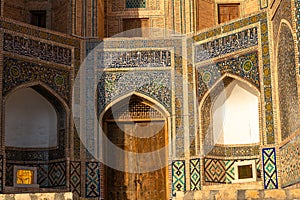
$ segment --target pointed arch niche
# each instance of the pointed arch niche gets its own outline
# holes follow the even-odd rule
[[[62,159],[66,157],[65,148],[67,145],[68,119],[69,110],[67,104],[52,90],[43,84],[37,83],[32,83],[19,86],[5,96],[4,111],[4,144],[6,151],[7,160],[14,161],[45,161],[45,162],[56,159]]]
[[[250,84],[236,77],[226,76],[213,87],[204,99],[200,112],[201,116],[201,129],[203,142],[204,152],[206,155],[212,150],[215,145],[231,145],[229,146],[240,145],[255,144],[260,142],[260,138],[259,107],[260,103],[259,99],[259,91]]]
[[[58,145],[57,138],[58,140],[57,133],[57,121],[58,117],[55,109],[50,102],[37,92],[31,88],[25,88],[17,91],[10,95],[7,101],[5,108],[5,146],[11,147],[28,148],[41,148],[54,147]]]

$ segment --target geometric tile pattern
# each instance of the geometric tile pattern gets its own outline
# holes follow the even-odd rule
[[[100,168],[99,163],[95,162],[87,162],[86,165],[86,181],[85,185],[86,189],[86,197],[89,198],[96,197],[100,197]]]
[[[300,136],[298,136],[287,144],[280,148],[281,162],[281,181],[282,187],[286,187],[296,183],[300,183],[300,164],[299,160],[300,154]]]
[[[49,166],[49,171],[48,175],[49,179],[49,186],[54,187],[62,186],[66,186],[66,162],[59,162],[57,163],[50,163]]]
[[[146,0],[126,0],[126,8],[146,8]]]
[[[264,189],[277,189],[278,187],[277,173],[276,158],[275,148],[266,148],[262,149],[263,168],[264,184]]]
[[[70,184],[71,192],[78,196],[82,195],[81,194],[81,175],[80,177],[81,171],[81,163],[79,162],[70,162]]]
[[[49,165],[45,164],[40,164],[42,165],[38,165],[37,168],[38,172],[37,170],[37,181],[41,188],[45,188],[49,187],[49,179],[48,177]]]
[[[209,159],[205,158],[204,163],[204,171],[205,171],[204,175],[205,175],[204,179],[206,182],[225,183],[226,177],[226,168],[224,160],[214,159]]]
[[[226,180],[225,178],[226,183],[233,183],[231,182],[235,179],[234,166],[235,160],[225,160],[224,163],[225,161],[226,171]]]
[[[201,178],[200,163],[200,159],[196,158],[197,159],[191,159],[190,162],[190,176],[191,188],[192,192],[194,190],[200,190],[201,188]]]
[[[186,186],[185,167],[185,161],[182,160],[172,161],[172,195],[175,196],[176,196],[176,191],[184,191],[186,190]]]

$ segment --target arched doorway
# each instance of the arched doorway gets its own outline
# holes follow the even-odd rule
[[[135,199],[167,199],[167,168],[165,164],[167,161],[167,151],[160,152],[159,155],[156,151],[165,148],[168,140],[167,135],[167,123],[166,119],[160,110],[153,104],[137,96],[134,95],[116,104],[106,112],[103,118],[103,126],[108,139],[115,145],[125,151],[123,160],[116,155],[109,159],[114,159],[118,165],[122,165],[124,170],[120,171],[106,166],[105,173],[105,199],[116,199],[120,200]],[[149,157],[140,159],[136,157],[128,157],[125,152],[132,152],[137,154],[150,153]],[[156,165],[160,162],[162,167],[158,169],[154,167],[153,169],[145,172],[143,169]]]

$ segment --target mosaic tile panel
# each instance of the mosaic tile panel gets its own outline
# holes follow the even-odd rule
[[[262,150],[262,156],[263,162],[262,160],[263,166],[264,185],[264,189],[277,189],[278,187],[277,172],[277,168],[276,157],[275,148],[265,148],[263,149]]]
[[[3,84],[3,95],[5,95],[13,89],[18,86],[25,83],[35,82],[40,81],[44,83],[59,94],[62,98],[68,102],[70,98],[70,93],[71,89],[70,88],[69,71],[60,69],[53,68],[49,66],[44,66],[40,64],[37,64],[19,60],[13,58],[5,57],[4,60]]]
[[[252,27],[254,28],[249,29],[220,38],[211,41],[195,46],[195,56],[194,58],[196,63],[210,59],[230,53],[243,49],[258,45],[258,36],[257,27]]]
[[[281,132],[281,137],[283,141],[296,131],[297,131],[300,126],[299,117],[299,109],[297,80],[296,65],[294,44],[293,35],[288,25],[282,22],[278,45],[279,46],[277,58],[278,73],[278,86],[279,100]]]
[[[264,135],[264,144],[274,144],[275,142],[274,127],[274,123],[272,101],[272,87],[271,78],[270,57],[269,46],[268,27],[267,12],[263,12],[256,15],[250,16],[246,18],[234,22],[199,34],[193,37],[195,42],[200,41],[214,37],[228,32],[233,31],[239,28],[245,27],[255,23],[260,23],[261,32],[261,44],[260,49],[262,50],[261,53],[263,76],[263,86],[262,84],[264,95],[264,100],[266,104],[264,111],[265,111],[265,115],[266,131]],[[211,73],[206,73],[204,77],[208,83],[212,78]],[[247,70],[248,67],[244,68]]]
[[[56,163],[50,163],[49,166],[49,170],[48,174],[49,180],[49,185],[52,187],[66,186],[66,162],[60,162]]]
[[[200,159],[191,159],[190,162],[190,180],[191,186],[190,186],[192,191],[196,190],[200,190],[201,188],[201,178],[200,163]]]
[[[296,183],[300,183],[300,164],[299,160],[300,152],[300,136],[298,136],[287,144],[280,148],[281,174],[281,181],[282,187],[286,187]]]
[[[210,152],[208,154],[209,156],[228,157],[237,157],[241,156],[241,157],[260,155],[260,146],[258,145],[254,146],[244,146],[232,147],[214,146]]]
[[[72,62],[72,56],[71,49],[46,43],[40,41],[27,38],[23,36],[19,36],[13,35],[9,33],[4,33],[3,50],[12,53],[37,59],[52,62],[69,66],[71,66]]]
[[[79,162],[70,162],[70,184],[71,192],[78,196],[81,196],[81,163]]]
[[[262,18],[264,19],[261,19],[261,47],[262,51],[263,71],[263,84],[264,92],[265,112],[266,132],[264,135],[264,143],[269,144],[274,144],[275,142],[274,125],[273,108],[272,103],[273,103],[272,94],[272,84],[271,77],[270,56],[269,42],[268,31],[268,22],[266,18]]]
[[[167,110],[171,110],[171,91],[170,89],[171,83],[170,79],[172,74],[168,71],[161,71],[151,72],[137,71],[135,72],[130,72],[126,73],[122,72],[107,72],[103,73],[101,77],[97,77],[99,81],[97,90],[98,92],[98,115],[102,112],[106,105],[107,105],[115,99],[119,97],[123,96],[131,92],[136,92],[144,94],[156,100],[162,104]]]
[[[225,183],[226,177],[226,168],[224,160],[213,159],[205,158],[204,161],[204,179],[206,182]]]
[[[136,68],[159,67],[171,67],[171,53],[170,51],[162,50],[148,50],[144,51],[130,51],[122,52],[112,51],[98,52],[97,59],[97,64],[98,68]]]
[[[260,87],[258,67],[258,56],[257,52],[253,52],[248,54],[242,55],[236,58],[229,59],[225,61],[218,62],[214,64],[206,66],[202,66],[197,69],[198,77],[198,97],[201,99],[207,91],[216,81],[218,81],[223,74],[228,73],[240,76],[250,82],[258,88]]]
[[[186,189],[186,181],[185,172],[186,174],[185,165],[185,161],[182,160],[172,161],[172,195],[175,196],[176,196],[176,191],[185,191]]]
[[[146,8],[146,0],[126,0],[126,8]]]
[[[99,163],[95,162],[87,162],[86,165],[86,182],[85,180],[86,196],[88,198],[93,198],[100,197],[100,172]]]

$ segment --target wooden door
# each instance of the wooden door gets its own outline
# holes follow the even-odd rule
[[[125,172],[123,172],[107,167],[106,172],[106,199],[117,200],[141,200],[139,199],[148,200],[162,200],[166,199],[167,192],[166,179],[167,169],[164,167],[155,171],[142,173],[129,173],[129,168],[134,169],[138,172],[140,169],[151,168],[159,162],[164,166],[167,152],[159,155],[154,153],[152,153],[166,146],[166,127],[164,121],[151,122],[151,127],[147,121],[140,121],[138,122],[107,122],[107,135],[111,142],[124,150],[139,153],[143,153],[152,152],[149,157],[140,160],[133,158],[129,159],[125,155],[125,159],[117,164],[125,165]],[[143,137],[148,135],[151,137]],[[114,160],[118,160],[117,156]],[[143,136],[141,137],[134,137],[136,136]]]

